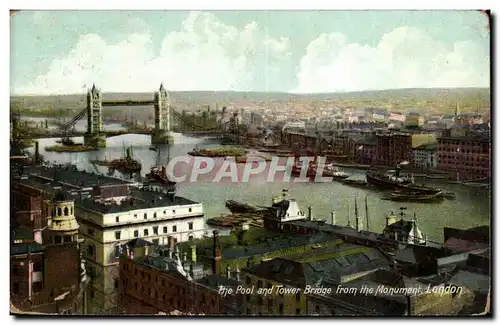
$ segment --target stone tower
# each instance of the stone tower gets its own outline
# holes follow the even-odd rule
[[[84,137],[85,146],[86,145],[100,148],[104,148],[106,145],[105,137],[101,136],[102,126],[102,98],[100,90],[94,84],[87,94],[87,132]]]
[[[47,228],[47,243],[49,244],[78,243],[79,241],[78,235],[79,225],[74,214],[74,200],[68,197],[62,192],[58,192],[53,201],[52,219]]]
[[[152,144],[169,144],[173,143],[173,134],[170,127],[170,100],[168,92],[167,92],[164,87],[161,83],[159,90],[155,93],[154,98],[155,125],[152,137]]]

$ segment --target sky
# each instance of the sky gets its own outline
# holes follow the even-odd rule
[[[23,11],[11,16],[11,95],[46,95],[82,93],[94,83],[105,92],[152,92],[162,83],[168,90],[257,91],[316,93],[413,88],[490,87],[490,40],[486,16],[477,11],[190,11]]]

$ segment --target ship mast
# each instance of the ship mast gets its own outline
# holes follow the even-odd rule
[[[366,223],[366,227],[369,232],[370,229],[369,215],[368,211],[367,196],[367,195],[365,195],[365,213]]]
[[[350,207],[348,204],[347,209],[348,209],[347,214],[348,219],[347,226],[347,227],[351,227],[350,218]]]

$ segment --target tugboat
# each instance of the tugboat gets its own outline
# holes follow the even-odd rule
[[[425,194],[434,195],[442,191],[437,188],[428,187],[420,185],[414,184],[413,178],[407,175],[405,176],[401,175],[401,166],[409,164],[406,161],[401,163],[396,166],[395,170],[391,170],[385,173],[380,172],[371,170],[367,171],[366,175],[366,179],[368,184],[380,189],[391,190],[402,190],[418,192]]]

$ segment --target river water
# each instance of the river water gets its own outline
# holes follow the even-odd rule
[[[415,211],[420,229],[433,241],[443,242],[443,227],[467,228],[490,224],[490,202],[491,194],[489,190],[448,183],[444,181],[435,181],[427,184],[439,187],[445,190],[455,192],[456,200],[445,200],[439,203],[403,203],[381,200],[381,193],[375,191],[349,187],[334,181],[330,183],[285,183],[278,179],[270,183],[266,182],[267,175],[265,172],[250,178],[249,183],[227,181],[214,182],[209,178],[203,178],[194,183],[184,182],[178,184],[178,195],[203,203],[206,218],[214,217],[229,211],[225,208],[225,201],[231,199],[261,205],[270,205],[272,197],[280,195],[283,188],[289,189],[289,197],[295,198],[302,210],[307,211],[307,207],[311,205],[314,217],[326,219],[330,223],[330,213],[335,211],[337,224],[346,224],[349,216],[352,224],[354,224],[354,198],[358,197],[358,207],[361,217],[365,215],[364,199],[367,194],[368,207],[370,218],[371,230],[381,232],[385,223],[385,216],[391,211],[398,213],[401,206],[407,207],[408,218],[412,217]],[[148,172],[151,166],[155,165],[158,153],[150,149],[150,135],[129,135],[107,138],[107,148],[99,151],[79,153],[65,153],[45,152],[44,147],[55,144],[57,139],[40,139],[40,153],[49,161],[61,163],[72,163],[88,171],[107,173],[107,168],[93,166],[89,160],[94,159],[113,159],[123,156],[125,147],[132,146],[134,156],[142,161],[142,175]],[[182,156],[197,146],[202,147],[217,146],[217,140],[206,138],[194,138],[175,133],[175,144],[171,145],[169,152],[170,157]],[[346,170],[352,178],[364,179],[364,171],[356,170]],[[167,149],[160,149],[161,163],[167,160]],[[85,121],[81,121],[76,125],[78,130],[85,130]],[[120,125],[105,125],[108,130],[121,129]],[[83,142],[83,138],[75,138],[75,142]]]

